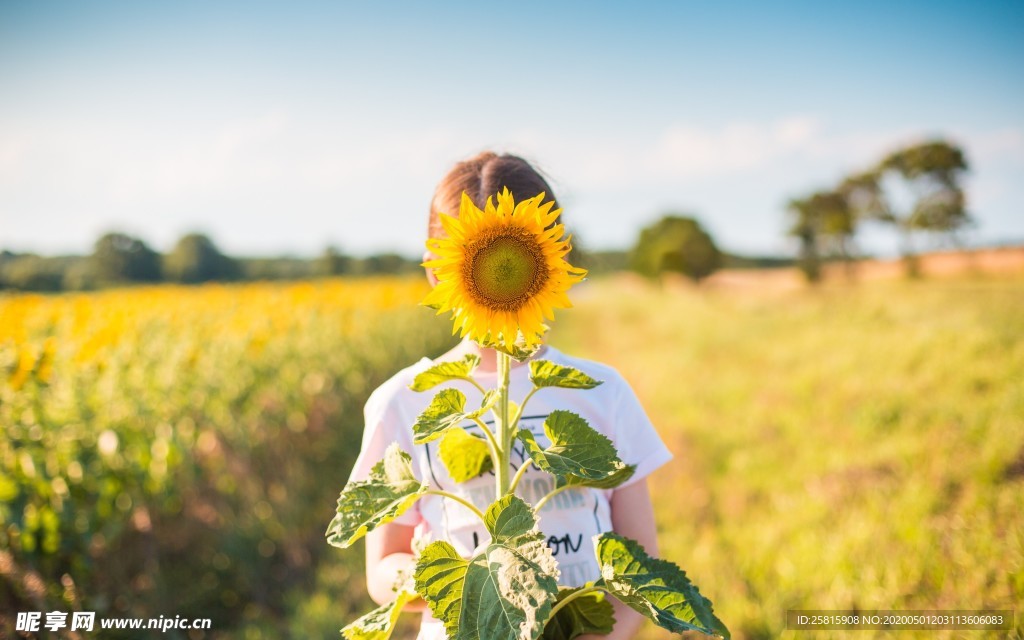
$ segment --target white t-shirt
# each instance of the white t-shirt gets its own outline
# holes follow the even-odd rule
[[[543,431],[543,421],[552,410],[569,410],[585,418],[592,427],[612,440],[624,463],[636,465],[636,472],[623,486],[639,481],[672,458],[627,382],[611,367],[591,361],[570,357],[549,346],[539,358],[581,370],[604,384],[589,390],[545,388],[536,393],[525,408],[519,427],[531,430],[541,448],[551,444]],[[401,448],[412,456],[412,467],[418,478],[437,488],[465,497],[483,511],[496,499],[493,471],[460,484],[452,480],[438,454],[439,440],[414,446],[412,426],[440,388],[458,388],[467,398],[466,407],[479,407],[482,393],[466,381],[453,381],[420,393],[407,388],[417,374],[437,363],[425,358],[397,373],[372,393],[365,406],[365,427],[360,454],[351,473],[350,481],[365,479],[391,443],[398,442]],[[600,577],[592,540],[594,535],[611,530],[610,500],[613,490],[578,488],[564,491],[552,498],[541,510],[539,525],[559,566],[561,586],[578,586]],[[479,520],[467,507],[438,496],[426,495],[394,522],[416,528],[416,536],[430,540],[447,540],[467,559],[488,534]],[[515,493],[531,504],[537,502],[554,487],[554,477],[534,466],[524,474]],[[510,397],[519,403],[532,388],[528,365],[513,366],[510,376]],[[418,640],[439,640],[445,637],[443,626],[426,611]],[[473,375],[485,389],[496,388],[496,372],[477,372]],[[515,441],[511,464],[518,468],[525,457],[522,443]],[[479,427],[468,420],[462,427],[472,434],[481,435]]]

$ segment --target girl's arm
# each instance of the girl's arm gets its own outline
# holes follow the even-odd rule
[[[379,604],[385,604],[395,598],[395,586],[405,577],[411,574],[414,568],[415,559],[411,548],[415,527],[392,523],[381,526],[366,534],[366,565],[367,589],[372,599]],[[419,611],[425,609],[425,602],[417,597],[405,607],[405,611]]]
[[[611,512],[613,529],[616,533],[635,540],[640,543],[651,556],[655,557],[659,555],[655,521],[646,478],[623,488],[614,490],[611,500]],[[645,619],[642,615],[612,597],[608,597],[614,608],[616,623],[612,632],[606,636],[590,635],[579,636],[578,640],[631,640],[643,624]]]

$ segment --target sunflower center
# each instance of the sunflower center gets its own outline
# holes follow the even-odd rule
[[[548,275],[542,250],[534,237],[527,233],[516,233],[504,228],[471,244],[467,252],[469,259],[465,261],[464,276],[470,293],[476,302],[492,310],[513,311],[518,309],[546,283]]]

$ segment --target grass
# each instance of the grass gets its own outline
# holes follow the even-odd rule
[[[657,287],[622,277],[589,283],[579,289],[576,309],[561,316],[552,343],[566,351],[614,365],[629,379],[676,458],[650,481],[657,511],[663,556],[678,562],[710,598],[736,638],[833,637],[843,632],[785,631],[787,609],[1010,609],[1024,601],[1024,280],[1008,279],[893,282],[810,291],[741,294],[703,291],[677,284]],[[902,632],[899,637],[955,638],[990,637],[972,631]],[[891,633],[859,631],[856,638],[891,637]],[[1012,638],[1024,638],[1020,610]],[[666,637],[650,625],[641,638]]]

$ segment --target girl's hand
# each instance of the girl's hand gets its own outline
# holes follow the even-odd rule
[[[395,597],[395,587],[408,578],[414,569],[416,560],[412,550],[412,544],[415,528],[394,523],[388,523],[366,534],[366,563],[367,589],[372,599],[380,605],[392,601]],[[427,607],[422,599],[417,598],[404,607],[408,611],[420,611]]]

